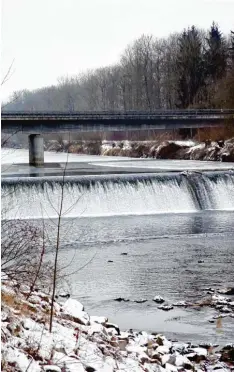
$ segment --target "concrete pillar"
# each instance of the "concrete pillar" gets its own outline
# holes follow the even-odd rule
[[[32,134],[30,135],[29,136],[29,164],[33,166],[43,166],[44,164],[44,144],[43,137],[39,134]]]

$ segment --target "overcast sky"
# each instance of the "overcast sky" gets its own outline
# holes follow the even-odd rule
[[[73,75],[91,68],[99,67],[115,63],[126,45],[144,33],[162,37],[166,36],[175,31],[180,31],[184,28],[194,24],[199,27],[208,28],[213,20],[218,23],[224,33],[229,33],[234,27],[234,0],[81,0],[2,0],[2,77],[14,58],[14,72],[10,79],[2,88],[2,97],[5,98],[15,90],[27,88],[32,89],[56,83],[58,78],[63,75]]]

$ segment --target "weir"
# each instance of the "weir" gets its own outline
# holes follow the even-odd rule
[[[183,173],[118,175],[100,176],[66,177],[64,183],[61,177],[47,178],[2,179],[2,196],[3,208],[6,212],[4,218],[56,218],[62,189],[64,187],[63,217],[93,217],[98,216],[151,214],[170,213],[189,213],[204,210],[234,210],[234,173],[230,171],[223,172]],[[13,207],[7,209],[9,205]]]

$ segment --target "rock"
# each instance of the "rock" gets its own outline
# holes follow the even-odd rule
[[[120,330],[118,326],[118,325],[111,323],[107,322],[105,325],[106,328],[110,328],[115,329],[118,335],[121,335]]]
[[[196,353],[188,353],[190,354],[186,354],[186,356],[189,360],[198,364],[202,361],[206,360],[206,357],[203,355],[199,355]]]
[[[199,346],[200,348],[204,348],[208,350],[211,348],[216,348],[220,345],[216,344],[208,343],[200,343]]]
[[[206,291],[213,293],[215,292],[215,289],[214,289],[210,287],[206,288],[203,290]]]
[[[232,287],[233,288],[223,289],[218,290],[218,293],[228,295],[234,295],[234,288]]]
[[[138,299],[140,300],[135,300],[132,302],[139,303],[143,303],[147,302],[147,299]]]
[[[220,361],[227,362],[234,362],[234,344],[229,344],[231,345],[227,345],[221,350],[221,354]]]
[[[173,345],[171,349],[171,352],[175,352],[180,354],[183,355],[187,353],[188,353],[188,346],[189,346],[188,344],[184,344],[176,342],[174,343],[173,344]]]
[[[212,297],[212,301],[216,304],[226,305],[228,303],[228,299],[223,296],[214,294]]]
[[[70,299],[68,298],[70,298],[70,294],[68,293],[66,294],[59,294],[59,297],[64,298]]]
[[[130,300],[129,299],[125,299],[121,297],[117,298],[115,298],[114,301],[120,302],[124,301],[122,302],[129,302]]]
[[[162,345],[160,346],[158,346],[156,350],[158,354],[159,353],[164,355],[165,354],[169,354],[169,347]]]
[[[198,263],[204,263],[204,261],[203,260],[199,260]]]
[[[176,358],[175,365],[178,367],[184,367],[186,369],[192,369],[192,364],[188,358],[186,357],[188,356],[181,355],[177,355]]]
[[[205,356],[205,358],[208,354],[207,349],[202,347],[197,347],[199,348],[194,348],[192,349],[196,354],[200,356]]]
[[[161,159],[176,159],[177,153],[180,150],[184,148],[189,148],[189,146],[180,146],[180,145],[175,143],[175,142],[166,141],[159,145],[155,152],[155,157]]]
[[[103,333],[107,334],[106,329],[104,333],[104,331],[105,327],[104,329],[103,325],[97,323],[93,323],[88,330],[88,333],[90,336],[96,333],[98,334]]]
[[[126,349],[126,347],[129,343],[128,337],[127,339],[119,339],[118,342],[119,347],[121,351],[125,351]]]
[[[173,302],[173,306],[178,307],[186,307],[190,305],[185,301],[179,301],[174,303]]]
[[[165,300],[160,296],[155,296],[153,300],[155,302],[160,304],[165,302]]]
[[[126,349],[128,353],[136,353],[136,355],[138,355],[142,354],[142,353],[147,351],[147,349],[148,348],[137,345],[127,345]]]
[[[223,306],[225,307],[222,307],[221,312],[224,313],[230,313],[231,312],[231,308],[230,310],[227,306]]]
[[[61,372],[61,368],[57,366],[53,365],[45,365],[41,368],[43,368],[43,371],[48,372]]]
[[[115,261],[111,260],[106,261],[109,263],[113,263]]]
[[[166,371],[173,372],[177,372],[178,370],[176,366],[169,363],[166,363],[165,366]]]
[[[158,309],[164,310],[165,311],[169,311],[173,309],[173,306],[171,305],[161,305],[157,307],[159,308]]]
[[[74,320],[74,321],[84,325],[88,325],[90,322],[89,316],[86,312],[82,311],[84,310],[84,306],[78,301],[74,299],[69,299],[63,304],[62,308],[63,314]]]
[[[96,370],[96,369],[90,366],[86,366],[85,369],[86,372],[95,372]]]
[[[125,252],[122,252],[121,255],[125,255],[125,256],[129,254]]]

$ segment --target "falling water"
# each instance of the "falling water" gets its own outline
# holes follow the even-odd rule
[[[120,215],[137,215],[167,213],[190,213],[199,210],[234,210],[234,174],[221,173],[215,176],[208,174],[188,175],[174,174],[169,177],[165,175],[152,176],[147,178],[137,177],[129,179],[118,177],[118,179],[104,178],[101,181],[98,177],[84,183],[80,180],[64,183],[63,216],[72,217],[86,217]],[[6,218],[24,218],[57,217],[61,198],[62,185],[54,180],[48,182],[19,184],[15,185],[3,184],[3,204]]]

